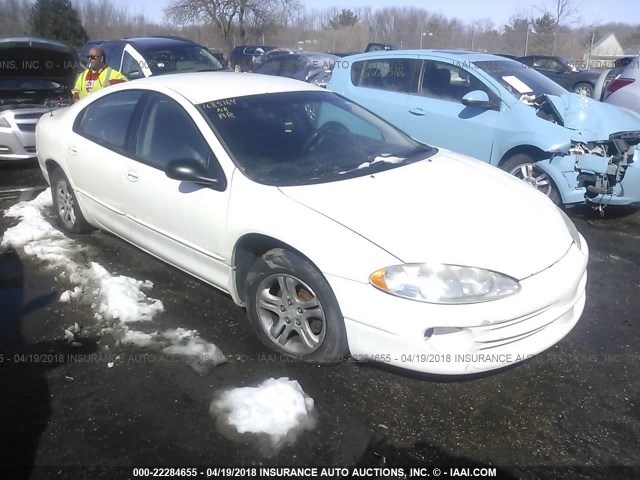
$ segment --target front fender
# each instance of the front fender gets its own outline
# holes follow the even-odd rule
[[[578,173],[575,168],[576,158],[572,153],[568,155],[557,155],[552,158],[539,161],[535,164],[548,175],[550,176],[557,188],[563,204],[567,204],[584,203],[586,190],[584,187],[578,187],[578,181],[577,179]]]

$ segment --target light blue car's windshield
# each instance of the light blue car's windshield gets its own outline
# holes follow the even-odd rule
[[[561,95],[569,92],[550,79],[533,69],[519,62],[506,59],[504,60],[476,61],[474,65],[484,71],[498,82],[515,97],[519,99],[524,95],[531,95],[536,96],[545,94],[556,95]]]
[[[299,91],[228,98],[199,105],[200,111],[210,120],[238,168],[249,178],[259,183],[281,186],[331,182],[374,173],[402,166],[431,156],[437,150],[417,142],[388,123],[359,106],[331,92],[317,91]]]

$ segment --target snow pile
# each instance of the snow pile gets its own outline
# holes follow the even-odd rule
[[[203,340],[195,330],[173,329],[158,333],[150,334],[131,329],[130,322],[148,322],[165,309],[161,301],[147,296],[143,290],[151,290],[154,284],[148,280],[143,281],[125,276],[114,276],[96,262],[90,262],[88,267],[73,260],[74,255],[85,252],[84,248],[52,226],[43,214],[52,207],[51,190],[47,189],[31,201],[18,203],[5,211],[5,216],[21,219],[20,223],[6,231],[0,243],[0,248],[22,250],[26,255],[38,258],[53,268],[62,270],[58,277],[67,279],[75,288],[64,291],[60,297],[60,302],[67,303],[74,301],[90,304],[98,321],[113,320],[118,322],[113,328],[107,329],[117,336],[122,336],[122,343],[157,349],[169,354],[184,355],[191,366],[199,373],[205,372],[208,367],[227,361],[221,351],[214,345]],[[77,331],[74,335],[74,342],[78,343],[79,336]]]
[[[170,329],[160,332],[146,333],[128,329],[120,340],[123,345],[134,345],[143,348],[157,350],[169,355],[179,355],[185,358],[186,362],[198,373],[202,375],[208,373],[211,367],[227,361],[226,357],[217,346],[202,339],[196,330],[189,330],[182,328]]]
[[[159,300],[147,297],[142,289],[153,289],[153,283],[148,280],[142,281],[125,276],[113,276],[99,264],[92,262],[88,271],[89,281],[97,285],[97,315],[101,318],[104,314],[108,318],[117,319],[124,323],[151,320],[156,314],[164,311],[163,303]]]
[[[293,443],[303,431],[313,429],[317,419],[313,399],[307,396],[297,381],[284,377],[278,379],[270,378],[257,387],[245,387],[224,391],[218,394],[210,406],[210,414],[216,418],[219,431],[224,435],[235,440],[242,440],[239,434],[253,434],[243,439],[257,445],[264,455],[273,456],[287,443]]]
[[[5,251],[11,248],[16,250],[23,249],[26,254],[48,262],[56,266],[64,264],[73,252],[75,242],[65,236],[51,225],[44,217],[42,213],[43,209],[52,207],[51,193],[48,189],[38,195],[34,200],[27,202],[21,202],[11,207],[5,211],[4,216],[22,219],[20,223],[6,231],[0,243],[0,248]]]

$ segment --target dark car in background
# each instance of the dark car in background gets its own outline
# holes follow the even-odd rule
[[[207,48],[207,49],[224,67],[228,67],[229,65],[229,61],[225,53],[222,51],[215,49],[211,48]]]
[[[226,68],[203,46],[186,38],[171,36],[154,36],[105,41],[100,46],[104,51],[107,65],[119,71],[130,80],[162,74],[222,70]]]
[[[268,52],[277,48],[276,46],[258,45],[244,45],[240,46],[236,46],[233,50],[229,62],[230,68],[236,71],[252,71],[254,63],[256,63],[258,58]]]
[[[35,137],[34,135],[36,123],[42,115],[56,108],[69,105],[71,101],[71,91],[79,66],[77,52],[71,47],[55,40],[33,37],[9,37],[0,39],[0,61],[3,67],[0,79],[0,160],[23,160],[36,157]]]
[[[382,43],[370,42],[366,47],[364,51],[365,52],[376,51],[385,50],[383,51],[397,50],[398,48],[397,46],[390,44]]]
[[[522,63],[533,68],[554,81],[571,92],[577,93],[589,97],[593,97],[596,84],[601,73],[599,72],[584,70],[578,68],[575,62],[563,57],[543,55],[529,55],[531,56],[518,57],[517,60]]]
[[[261,74],[274,75],[292,78],[312,83],[319,86],[326,87],[330,79],[331,72],[335,65],[335,62],[341,58],[331,54],[320,52],[294,51],[282,51],[276,52],[274,51],[267,54],[260,64],[254,71]]]

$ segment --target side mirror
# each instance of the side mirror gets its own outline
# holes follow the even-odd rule
[[[176,159],[169,162],[165,170],[166,176],[172,179],[197,183],[208,186],[219,186],[220,180],[206,176],[206,172],[205,169],[200,162],[192,159]]]
[[[140,72],[136,70],[132,70],[132,71],[126,73],[125,75],[127,79],[128,80],[132,80],[136,79],[143,78],[143,76]]]
[[[495,103],[490,100],[488,95],[485,91],[479,90],[475,90],[468,93],[462,97],[461,101],[463,105],[471,107],[472,106],[490,109],[497,107]]]

